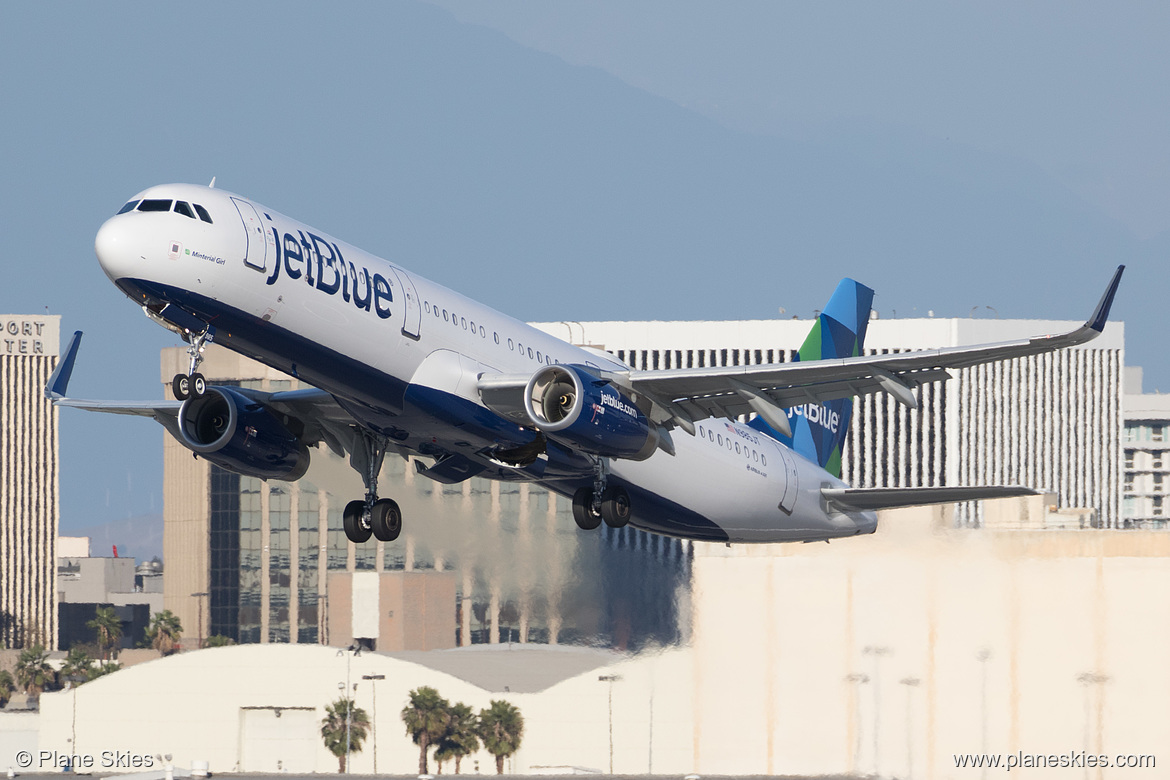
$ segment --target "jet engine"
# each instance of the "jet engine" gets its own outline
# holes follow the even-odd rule
[[[202,396],[191,398],[183,403],[178,415],[179,439],[184,446],[224,469],[250,477],[296,481],[307,471],[310,461],[308,448],[289,428],[289,419],[230,387],[210,386]]]
[[[537,371],[528,382],[523,398],[526,413],[532,423],[548,437],[576,449],[601,456],[640,460],[648,458],[659,447],[659,431],[633,402],[607,380],[601,379],[581,367],[573,365],[552,365]]]

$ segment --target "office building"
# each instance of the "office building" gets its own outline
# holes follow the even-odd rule
[[[380,493],[399,502],[405,517],[403,536],[393,543],[350,544],[341,526],[343,505],[365,492],[357,472],[324,447],[313,450],[310,471],[299,482],[264,481],[227,472],[197,458],[168,436],[164,446],[164,512],[165,606],[180,618],[188,645],[218,633],[242,643],[284,642],[348,646],[354,639],[379,650],[415,650],[506,642],[570,643],[638,647],[649,642],[666,645],[682,638],[690,544],[625,530],[582,534],[573,522],[570,502],[537,486],[477,479],[446,486],[417,474],[412,464],[388,454],[379,481]],[[211,384],[232,384],[271,392],[298,388],[297,380],[213,345],[200,369]],[[161,378],[168,388],[173,375],[187,366],[184,349],[163,351]]]
[[[58,360],[60,317],[49,315],[0,315],[0,647],[15,648],[39,644],[55,650],[57,635],[56,574],[55,544],[59,519],[58,494],[58,413],[42,392]]]
[[[1123,514],[1126,527],[1165,528],[1170,512],[1170,394],[1158,393],[1142,393],[1140,368],[1131,368],[1127,377],[1131,381],[1124,398],[1124,483]]]

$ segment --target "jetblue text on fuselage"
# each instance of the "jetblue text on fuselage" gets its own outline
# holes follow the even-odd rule
[[[385,277],[377,273],[372,274],[364,267],[358,268],[344,260],[339,247],[312,233],[306,234],[298,230],[295,235],[285,232],[282,242],[278,229],[272,228],[276,241],[276,259],[271,275],[266,280],[267,285],[274,285],[281,273],[283,253],[283,267],[288,278],[292,280],[304,278],[309,286],[331,296],[340,292],[343,299],[366,311],[374,310],[379,317],[385,319],[391,317],[389,304],[392,300],[391,286]]]
[[[811,423],[819,425],[833,433],[837,433],[840,421],[840,414],[827,408],[822,404],[806,404],[801,406],[791,407],[787,410],[787,414],[790,419],[796,416],[804,416]]]

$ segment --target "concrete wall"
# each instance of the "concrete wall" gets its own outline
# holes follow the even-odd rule
[[[523,747],[509,766],[516,773],[574,766],[609,770],[611,724],[613,767],[618,773],[787,774],[857,773],[933,779],[974,776],[953,766],[956,752],[1158,754],[1170,740],[1170,667],[1164,661],[1170,630],[1170,534],[1139,531],[950,529],[951,513],[935,509],[885,513],[875,536],[820,545],[695,546],[692,645],[631,658],[588,671],[534,693],[492,692],[415,663],[366,652],[357,657],[321,646],[255,645],[190,652],[135,667],[82,686],[78,693],[78,748],[172,752],[181,767],[193,759],[210,760],[213,771],[230,771],[240,760],[246,716],[253,735],[269,734],[265,760],[273,763],[282,743],[273,708],[313,708],[317,723],[341,686],[358,682],[357,703],[372,714],[376,684],[379,773],[410,773],[417,768],[417,752],[398,719],[409,689],[432,684],[445,696],[478,709],[501,697],[519,705],[527,724]],[[63,749],[68,737],[73,692],[43,695],[40,746]],[[372,739],[353,763],[354,772],[373,772]],[[315,770],[333,772],[338,764],[316,742]],[[492,759],[483,752],[464,766],[490,772]],[[1132,770],[1087,774],[1089,778],[1131,776]],[[386,676],[377,684],[360,679],[368,673]],[[305,715],[289,716],[304,729]]]

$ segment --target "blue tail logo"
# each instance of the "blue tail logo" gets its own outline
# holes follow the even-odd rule
[[[799,351],[797,361],[803,361],[853,357],[861,355],[870,314],[874,291],[850,278],[840,282],[825,308],[816,319],[812,329]],[[842,446],[848,431],[853,405],[853,398],[845,398],[819,403],[812,403],[786,409],[793,434],[790,438],[774,430],[758,416],[748,424],[775,438],[837,477],[841,474]]]

